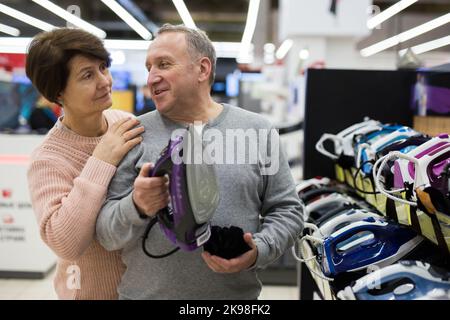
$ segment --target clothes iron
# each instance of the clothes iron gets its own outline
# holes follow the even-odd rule
[[[356,168],[360,168],[361,173],[366,176],[370,175],[371,177],[373,163],[375,162],[376,156],[380,151],[389,146],[399,141],[403,141],[411,137],[419,135],[419,133],[412,129],[404,126],[392,132],[389,130],[391,129],[385,130],[384,134],[379,134],[365,142],[358,145],[357,149],[356,164]],[[394,126],[392,129],[396,127]],[[382,130],[379,132],[383,132]]]
[[[427,263],[416,261],[401,261],[397,263],[377,270],[357,280],[354,285],[348,286],[337,294],[338,298],[344,300],[450,300],[450,273],[442,269],[434,267]]]
[[[375,176],[374,179],[379,191],[394,200],[410,205],[417,206],[416,201],[405,200],[395,196],[393,194],[400,191],[404,191],[407,186],[418,195],[426,188],[431,187],[438,190],[443,187],[444,169],[450,162],[450,140],[448,134],[443,134],[427,142],[405,154],[397,151],[392,152],[379,160],[380,163]],[[396,159],[393,166],[394,180],[394,187],[400,188],[395,190],[387,190],[381,185],[380,181],[381,173],[387,162],[392,159]],[[441,191],[445,194],[445,189]]]
[[[307,205],[319,200],[322,198],[334,193],[341,193],[341,189],[336,186],[331,187],[325,186],[327,187],[323,187],[309,190],[303,193],[299,194],[299,198]]]
[[[296,186],[296,191],[299,195],[313,189],[317,189],[328,185],[332,182],[331,181],[330,179],[326,177],[318,177],[310,179],[299,182]]]
[[[213,163],[205,160],[206,154],[202,154],[204,160],[197,164],[195,152],[200,152],[204,150],[193,146],[203,146],[202,142],[193,125],[190,125],[184,134],[171,138],[167,146],[162,152],[150,173],[151,177],[169,175],[170,206],[160,210],[149,224],[145,233],[142,245],[144,252],[151,257],[156,258],[164,257],[176,251],[178,248],[166,254],[160,255],[152,255],[146,248],[146,240],[150,231],[154,224],[158,223],[166,236],[169,240],[184,251],[192,251],[203,245],[210,238],[210,221],[219,203],[219,194],[214,167],[207,163]]]
[[[420,134],[411,137],[404,140],[399,140],[381,149],[376,153],[374,161],[376,163],[380,159],[388,154],[393,151],[398,151],[402,153],[407,153],[430,140],[432,138],[427,135]],[[388,190],[393,188],[394,184],[394,178],[393,171],[391,171],[392,166],[393,167],[395,159],[388,161],[386,165],[382,171],[380,176],[380,180],[383,184]],[[375,178],[377,169],[374,164],[372,170],[373,178]]]
[[[305,209],[309,218],[309,221],[314,223],[315,221],[319,220],[322,216],[327,215],[328,212],[332,211],[336,213],[336,209],[340,208],[343,210],[349,207],[356,202],[355,200],[348,196],[338,193],[332,193],[327,196],[322,198],[307,205],[306,205]]]
[[[329,236],[333,233],[350,224],[354,222],[358,222],[370,217],[379,218],[380,216],[379,214],[361,209],[354,208],[350,208],[339,213],[325,220],[318,224],[313,227],[308,224],[308,226],[305,223],[305,228],[308,227],[315,231],[311,234],[315,237],[320,237],[324,238]]]
[[[303,238],[317,244],[318,257],[324,275],[328,277],[333,277],[340,273],[356,271],[364,269],[372,265],[376,265],[380,267],[394,263],[407,254],[423,241],[423,237],[417,234],[411,229],[380,217],[379,218],[369,217],[362,221],[354,222],[338,230],[324,239],[319,237],[307,236]]]
[[[367,118],[363,122],[355,124],[349,127],[335,135],[326,133],[322,135],[320,139],[316,143],[315,147],[318,152],[330,158],[335,161],[339,161],[339,159],[344,158],[353,162],[354,154],[353,144],[354,140],[353,139],[355,135],[365,134],[371,132],[376,131],[380,129],[382,125],[379,121],[371,120]],[[333,143],[333,152],[328,151],[324,146],[324,142],[330,139]]]

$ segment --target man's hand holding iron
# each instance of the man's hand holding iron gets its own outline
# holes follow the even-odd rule
[[[170,197],[168,189],[169,182],[167,177],[149,177],[150,170],[153,168],[153,164],[149,163],[145,163],[141,169],[139,175],[134,181],[133,201],[136,207],[141,214],[151,217],[155,216],[158,211],[168,205],[170,201]]]

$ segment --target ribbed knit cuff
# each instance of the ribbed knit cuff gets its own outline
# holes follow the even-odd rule
[[[116,171],[116,167],[115,166],[91,156],[88,160],[80,175],[81,178],[85,178],[90,181],[105,187],[107,187],[110,181],[114,175]]]
[[[120,212],[125,215],[127,216],[123,218],[131,222],[131,224],[138,226],[141,226],[147,224],[149,220],[145,218],[142,218],[142,216],[138,211],[133,201],[132,197],[133,193],[131,192],[128,196],[124,197],[120,202]]]
[[[269,259],[269,248],[267,244],[261,239],[257,237],[256,236],[253,240],[257,247],[258,251],[258,255],[255,263],[249,270],[256,268],[263,268],[267,266],[271,261]]]

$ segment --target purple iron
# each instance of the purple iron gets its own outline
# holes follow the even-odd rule
[[[184,134],[170,139],[168,145],[162,152],[150,174],[151,177],[169,175],[169,191],[171,200],[170,207],[165,207],[158,212],[155,219],[150,222],[145,234],[143,242],[144,252],[152,258],[160,258],[165,257],[178,250],[178,248],[166,254],[157,256],[149,253],[145,247],[145,241],[154,223],[159,222],[161,228],[168,239],[184,251],[192,251],[202,246],[209,238],[211,234],[209,222],[213,215],[219,203],[219,194],[214,167],[205,158],[206,154],[202,154],[202,161],[198,163],[190,159],[196,159],[194,152],[202,152],[203,148],[193,147],[197,143],[203,147],[201,139],[191,124]]]
[[[379,191],[390,198],[403,203],[416,206],[416,202],[405,200],[391,195],[396,192],[405,191],[405,185],[412,185],[412,191],[422,190],[428,187],[432,187],[439,190],[442,186],[442,174],[446,165],[450,164],[450,139],[448,135],[443,134],[434,138],[405,154],[397,151],[392,152],[384,157],[379,159],[375,167],[378,167],[377,173],[375,173],[375,182]],[[397,159],[394,163],[393,171],[394,175],[394,187],[399,189],[393,190],[386,190],[380,183],[381,173],[388,160]]]

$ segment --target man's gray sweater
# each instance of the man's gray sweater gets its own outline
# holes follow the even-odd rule
[[[98,217],[96,231],[99,242],[108,250],[122,250],[122,257],[127,269],[118,288],[120,299],[257,299],[261,290],[261,284],[257,276],[257,269],[265,267],[283,254],[285,250],[291,246],[302,229],[303,223],[300,203],[284,152],[279,152],[279,157],[271,160],[277,162],[280,168],[275,172],[264,171],[262,161],[253,164],[248,159],[250,147],[245,151],[247,161],[230,164],[215,164],[220,196],[219,205],[211,221],[211,225],[226,226],[237,226],[252,234],[258,249],[258,256],[254,267],[237,273],[223,274],[212,271],[203,260],[201,256],[202,248],[192,252],[179,251],[165,258],[153,259],[145,255],[142,249],[142,240],[144,231],[150,220],[140,218],[132,199],[133,183],[144,163],[156,162],[161,152],[167,145],[173,131],[185,127],[162,116],[155,110],[138,118],[146,130],[143,136],[143,142],[128,153],[121,163],[110,185],[106,201]],[[225,104],[223,110],[219,116],[205,125],[203,135],[209,130],[222,133],[224,137],[235,129],[245,130],[249,129],[267,132],[272,129],[271,123],[261,116],[236,107]],[[154,254],[164,254],[175,247],[165,236],[157,224],[151,231],[146,242],[147,249]],[[227,155],[223,155],[224,162]]]

